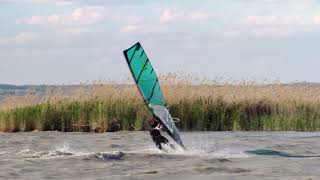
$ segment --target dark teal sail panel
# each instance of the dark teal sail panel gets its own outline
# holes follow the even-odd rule
[[[165,103],[158,80],[158,78],[145,52],[139,42],[135,44],[135,45],[128,49],[124,51],[124,54],[135,81],[145,101],[148,105],[164,105]]]

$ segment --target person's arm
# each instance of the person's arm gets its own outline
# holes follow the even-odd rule
[[[153,129],[160,130],[164,127],[160,124],[160,123]]]

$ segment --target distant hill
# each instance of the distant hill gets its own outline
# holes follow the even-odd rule
[[[0,100],[6,97],[7,96],[19,96],[24,95],[31,92],[42,93],[46,92],[49,86],[43,85],[27,85],[19,86],[7,84],[0,84]]]
[[[304,86],[311,87],[320,87],[320,83],[308,82],[304,81],[306,82],[299,82],[287,84],[285,85],[294,86],[303,86],[306,87]]]
[[[85,89],[90,88],[93,86],[91,85],[22,85],[20,86],[8,84],[0,84],[0,101],[4,99],[5,97],[10,96],[23,96],[29,94],[33,94],[42,95],[52,90],[57,90],[61,93],[66,95],[72,92],[74,91],[72,90],[82,89],[80,88]]]

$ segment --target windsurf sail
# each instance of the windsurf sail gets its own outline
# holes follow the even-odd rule
[[[152,66],[150,61],[142,47],[139,42],[126,50],[124,50],[124,55],[126,59],[136,84],[145,102],[149,109],[153,114],[155,116],[159,119],[160,123],[164,126],[167,131],[168,135],[178,144],[185,149],[185,148],[179,134],[179,132],[174,123],[169,111],[165,105],[165,100],[161,90],[158,78]]]

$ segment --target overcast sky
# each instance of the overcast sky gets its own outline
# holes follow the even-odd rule
[[[192,73],[196,76],[219,77],[233,80],[246,79],[261,80],[265,78],[284,82],[307,81],[320,82],[320,0],[185,0],[181,1],[165,0],[159,1],[141,0],[10,0],[0,0],[0,83],[21,84],[73,84],[81,82],[110,78],[118,80],[130,76],[122,51],[140,41],[158,74],[163,73],[181,71],[187,73]]]

